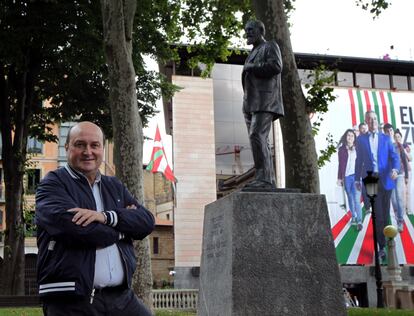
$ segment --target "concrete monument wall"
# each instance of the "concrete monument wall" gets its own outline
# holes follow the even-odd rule
[[[345,305],[330,227],[326,201],[323,195],[294,193],[256,193],[236,192],[206,206],[204,222],[203,249],[202,254],[198,316],[216,315],[225,316],[323,315],[330,316],[346,315]]]

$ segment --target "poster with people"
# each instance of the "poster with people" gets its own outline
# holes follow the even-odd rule
[[[412,171],[414,167],[414,92],[405,92],[335,88],[337,98],[330,106],[329,111],[325,116],[319,132],[316,138],[317,150],[323,150],[326,146],[326,137],[329,133],[337,143],[337,152],[320,171],[321,193],[327,196],[330,219],[339,264],[373,264],[374,260],[372,213],[373,208],[367,195],[363,181],[369,171],[377,173],[379,178],[378,185],[378,193],[375,198],[376,230],[380,260],[386,262],[387,255],[386,238],[383,233],[383,228],[390,223],[397,228],[396,244],[397,258],[400,264],[414,264],[414,205]]]

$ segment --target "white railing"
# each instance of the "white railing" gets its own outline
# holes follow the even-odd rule
[[[153,305],[154,309],[169,309],[192,310],[197,310],[198,290],[188,289],[189,290],[174,289],[169,290],[152,290]]]

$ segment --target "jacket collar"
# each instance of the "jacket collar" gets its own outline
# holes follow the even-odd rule
[[[265,40],[264,42],[260,43],[257,47],[253,48],[248,57],[248,59],[247,57],[248,62],[252,62],[256,56],[260,49],[266,42]]]
[[[66,170],[73,179],[84,179],[88,181],[89,184],[89,182],[85,175],[80,172],[76,170],[68,164],[66,164],[65,167]],[[100,182],[101,178],[101,174],[98,170],[95,182],[96,183]]]

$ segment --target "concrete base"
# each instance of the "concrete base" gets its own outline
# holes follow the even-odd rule
[[[346,315],[345,306],[328,215],[325,197],[321,195],[294,193],[259,193],[237,192],[206,206],[205,211],[198,311],[199,316],[215,315],[226,316],[238,316],[310,315]]]

